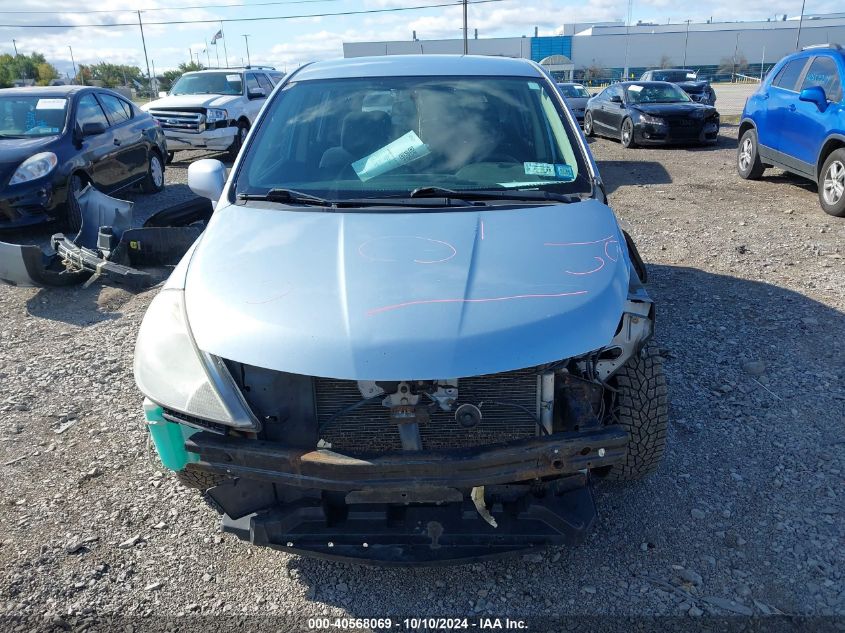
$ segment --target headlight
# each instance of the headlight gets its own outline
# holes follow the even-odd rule
[[[12,185],[26,182],[48,175],[56,166],[58,161],[56,155],[51,152],[43,152],[34,155],[24,161],[17,169],[11,178],[10,183]]]
[[[665,120],[662,118],[649,115],[644,113],[640,115],[640,120],[644,123],[654,125],[665,125]]]
[[[206,110],[206,121],[209,123],[214,123],[219,121],[228,120],[228,114],[225,109],[219,109],[211,108]]]
[[[134,362],[134,373],[137,386],[143,394],[160,406],[203,419],[246,430],[257,430],[259,426],[221,360],[203,353],[197,348],[188,325],[184,301],[184,290],[164,289],[152,302],[142,322],[136,344]]]

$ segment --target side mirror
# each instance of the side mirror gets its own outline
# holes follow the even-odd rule
[[[83,138],[103,134],[106,130],[106,126],[101,122],[85,122],[82,127],[81,134]]]
[[[801,91],[799,95],[799,100],[814,103],[821,111],[827,108],[827,98],[824,89],[820,86],[812,86]]]
[[[252,100],[253,99],[264,98],[267,96],[265,90],[261,88],[256,89],[252,89],[248,91],[248,99]]]
[[[226,180],[226,169],[221,161],[214,159],[204,159],[191,163],[188,170],[188,184],[190,189],[199,196],[210,199],[214,205],[220,198],[223,192]]]
[[[613,95],[615,96],[610,97],[610,102],[622,105],[623,103],[622,97],[617,95]]]

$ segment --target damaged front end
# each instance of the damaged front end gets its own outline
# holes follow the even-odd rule
[[[202,370],[214,386],[220,401],[208,404],[204,418],[180,412],[198,405],[177,399],[147,406],[148,425],[162,460],[185,480],[205,489],[223,513],[223,529],[253,543],[312,556],[388,565],[454,563],[515,553],[547,545],[576,544],[584,538],[596,519],[591,481],[623,466],[628,458],[629,426],[619,418],[621,385],[615,380],[619,369],[637,360],[653,331],[653,305],[639,283],[634,283],[612,342],[595,352],[526,369],[457,379],[378,381],[341,380],[288,373],[221,359],[198,351]],[[136,378],[145,394],[156,390],[145,378],[148,373],[136,360]],[[181,355],[196,344],[189,338],[175,345],[174,355]],[[184,318],[184,306],[175,305],[175,318]],[[145,343],[143,326],[138,348]]]

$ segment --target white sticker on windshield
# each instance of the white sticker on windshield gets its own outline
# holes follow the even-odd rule
[[[691,79],[696,79],[696,74],[694,73],[686,73],[686,78]]]
[[[65,108],[67,101],[65,98],[40,98],[36,105],[36,110],[47,110],[54,109],[61,110]]]
[[[535,90],[540,90],[540,86],[538,83],[534,82],[529,82],[528,85],[530,89]]]
[[[628,87],[628,90],[634,92],[639,92],[643,90],[643,86],[637,85],[632,85]]]
[[[361,181],[365,181],[409,163],[430,153],[430,148],[420,140],[414,131],[410,131],[377,151],[351,164],[353,169]]]
[[[553,177],[555,176],[554,164],[531,162],[524,162],[524,171],[526,175],[531,175]]]
[[[232,82],[238,82],[242,81],[240,75],[236,74],[228,74],[230,75],[226,75],[226,77],[227,81]]]

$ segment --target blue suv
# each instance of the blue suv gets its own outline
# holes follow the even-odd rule
[[[737,163],[739,175],[746,179],[758,179],[766,167],[776,167],[817,182],[820,203],[825,212],[836,217],[845,217],[845,101],[843,97],[843,78],[845,74],[845,51],[836,43],[808,48],[786,57],[775,66],[755,93],[747,100],[740,124]]]

